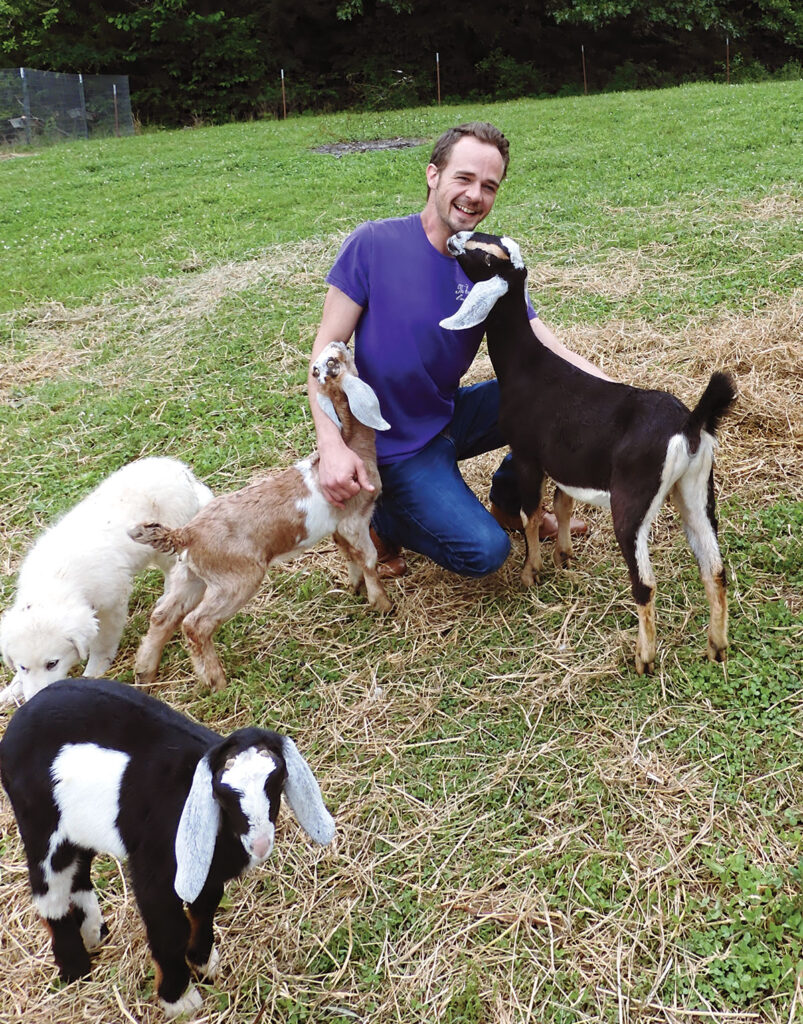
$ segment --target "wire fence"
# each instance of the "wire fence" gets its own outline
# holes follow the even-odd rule
[[[134,124],[131,109],[128,75],[88,75],[43,71],[25,68],[0,69],[0,145],[39,145],[72,139],[115,135],[134,135]]]

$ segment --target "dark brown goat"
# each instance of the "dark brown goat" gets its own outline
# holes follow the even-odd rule
[[[529,586],[542,568],[538,529],[546,474],[557,484],[554,506],[558,527],[554,559],[561,566],[572,554],[569,527],[573,498],[610,508],[617,540],[627,563],[640,623],[634,659],[638,673],[653,671],[655,656],[655,583],[647,543],[652,522],[668,495],[681,515],[688,542],[698,562],[710,607],[707,654],[712,661],[725,661],[727,644],[726,577],[718,545],[713,476],[716,426],[735,398],[734,382],[725,373],[714,373],[694,411],[667,392],[636,388],[592,376],[562,359],[537,340],[529,322],[525,301],[526,268],[514,240],[481,233],[462,232],[449,239],[448,247],[474,285],[459,311],[441,325],[457,331],[485,321],[489,354],[500,384],[500,427],[513,452],[526,526],[527,555],[521,578]]]

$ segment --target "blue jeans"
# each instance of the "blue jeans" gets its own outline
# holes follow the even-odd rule
[[[374,512],[372,524],[382,540],[423,554],[445,568],[465,576],[480,577],[496,570],[503,564],[510,550],[510,542],[507,534],[469,488],[458,469],[458,461],[503,447],[504,443],[498,428],[499,396],[498,381],[492,380],[458,390],[453,419],[425,448],[410,458],[380,467],[383,490]],[[493,476],[490,499],[506,512],[518,513],[520,505],[513,464],[509,453]]]

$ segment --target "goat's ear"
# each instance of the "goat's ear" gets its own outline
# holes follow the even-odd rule
[[[328,396],[320,392],[316,393],[317,401],[320,407],[339,429],[342,429],[342,424],[331,400]]]
[[[349,373],[343,376],[342,387],[347,399],[352,413],[361,423],[374,429],[382,431],[390,429],[390,424],[382,417],[378,399],[372,388],[363,380]]]
[[[208,754],[197,763],[190,790],[184,804],[178,825],[175,842],[175,851],[177,867],[174,888],[178,896],[189,904],[195,901],[204,886],[212,860],[220,821],[220,809],[213,791],[213,779]]]
[[[310,838],[322,845],[326,845],[333,839],[335,831],[334,820],[324,805],[318,784],[310,768],[292,740],[284,735],[282,739],[282,751],[287,772],[284,788],[284,795],[296,819]]]
[[[440,321],[440,326],[449,330],[462,330],[482,324],[497,302],[508,290],[508,284],[501,276],[497,275],[488,280],[475,283],[464,301],[455,314]]]

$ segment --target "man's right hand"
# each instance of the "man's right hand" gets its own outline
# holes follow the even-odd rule
[[[369,478],[364,464],[361,458],[343,443],[337,449],[320,453],[319,470],[319,483],[325,499],[341,509],[345,502],[363,489],[373,493],[375,489]]]

